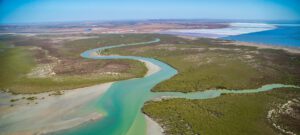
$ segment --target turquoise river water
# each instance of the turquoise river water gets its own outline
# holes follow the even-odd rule
[[[74,128],[55,133],[55,134],[80,135],[146,135],[146,123],[144,115],[140,110],[146,101],[156,98],[165,97],[179,98],[196,99],[205,99],[218,97],[223,93],[253,93],[271,90],[275,88],[290,87],[295,87],[297,86],[278,84],[265,85],[258,89],[240,90],[209,90],[202,92],[195,92],[186,94],[177,92],[162,92],[154,93],[150,91],[155,85],[177,74],[176,70],[168,65],[156,59],[134,56],[108,56],[92,55],[101,50],[119,47],[139,45],[145,45],[159,42],[161,40],[157,38],[151,41],[138,43],[116,45],[98,48],[86,51],[81,54],[82,57],[92,59],[127,59],[148,61],[160,67],[161,70],[149,76],[121,81],[116,82],[112,84],[108,91],[96,100],[89,103],[87,107],[96,110],[105,115],[100,120],[91,122]]]

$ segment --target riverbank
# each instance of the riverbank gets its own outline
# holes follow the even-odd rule
[[[149,76],[155,73],[160,71],[162,69],[160,67],[150,62],[144,60],[140,60],[140,61],[145,63],[146,68],[148,69],[146,75],[145,73],[145,77]]]
[[[145,114],[144,117],[145,115],[146,125],[147,123],[146,135],[164,135],[164,129],[155,121],[151,118]]]
[[[92,101],[96,99],[100,96],[105,93],[112,84],[112,82],[93,86],[71,90],[69,90],[59,93],[50,92],[38,94],[25,94],[13,95],[9,93],[4,92],[0,93],[1,99],[0,125],[1,133],[6,134],[41,134],[53,132],[74,127],[87,122],[99,119],[103,116],[100,112],[96,110],[82,111],[82,109],[86,107],[87,103]]]
[[[148,61],[144,60],[140,60],[142,59],[138,60],[139,61],[145,64],[145,65],[147,69],[147,71],[145,75],[143,76],[145,77],[149,76],[161,70],[162,69],[158,66]],[[92,57],[98,57],[105,56],[107,55],[102,55],[96,52],[91,52],[89,56]]]

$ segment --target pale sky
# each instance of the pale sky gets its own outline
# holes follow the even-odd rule
[[[300,8],[297,7],[300,5],[300,0],[0,0],[0,23],[23,23],[54,22],[98,20],[128,20],[151,19],[230,19],[281,20],[300,20]]]

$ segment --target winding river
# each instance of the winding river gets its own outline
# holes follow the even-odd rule
[[[75,128],[56,133],[56,134],[79,135],[126,135],[142,135],[146,134],[146,123],[144,115],[140,110],[146,101],[156,98],[167,97],[177,98],[200,99],[214,98],[219,96],[223,93],[252,93],[271,90],[275,88],[291,87],[295,87],[297,86],[278,84],[265,85],[258,89],[240,90],[210,90],[202,92],[195,92],[186,94],[177,92],[162,92],[154,93],[150,91],[155,85],[177,74],[176,70],[168,65],[156,59],[134,56],[107,56],[93,55],[101,50],[119,47],[141,45],[145,45],[159,42],[161,40],[157,38],[151,41],[138,43],[116,45],[98,48],[86,51],[81,54],[82,57],[92,59],[128,59],[151,62],[161,68],[159,71],[143,78],[138,78],[115,82],[106,93],[96,100],[91,102],[87,106],[98,110],[105,115],[100,120],[91,122]]]

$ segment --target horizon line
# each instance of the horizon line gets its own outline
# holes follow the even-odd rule
[[[204,21],[210,22],[208,21],[215,22],[226,22],[239,21],[258,22],[291,22],[300,23],[300,19],[219,19],[197,18],[174,18],[166,19],[168,18],[165,18],[161,19],[121,19],[103,20],[83,20],[57,21],[49,21],[41,22],[43,21],[35,22],[11,22],[7,23],[7,22],[4,23],[0,22],[0,25],[41,25],[54,24],[73,23],[100,23],[117,22],[121,22],[140,21],[192,21],[190,20],[196,21],[200,21],[206,22]]]

